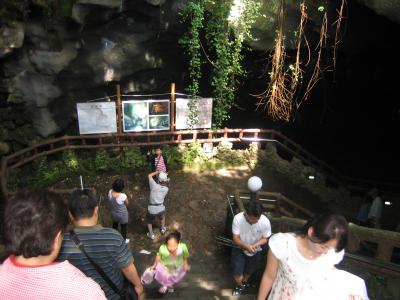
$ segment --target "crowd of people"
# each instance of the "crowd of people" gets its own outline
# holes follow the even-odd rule
[[[148,285],[155,280],[159,285],[159,293],[173,293],[175,287],[190,270],[188,246],[181,240],[181,233],[177,231],[166,232],[164,201],[168,191],[167,159],[159,147],[153,156],[149,152],[149,163],[152,169],[148,176],[150,193],[146,217],[147,237],[154,240],[153,223],[160,225],[160,233],[165,236],[153,262],[140,276],[129,248],[130,240],[126,237],[129,218],[127,206],[130,201],[124,192],[124,181],[119,178],[114,181],[108,193],[112,228],[103,227],[99,222],[99,205],[97,197],[90,189],[77,189],[72,192],[67,203],[56,193],[46,190],[24,190],[18,192],[6,201],[4,224],[4,241],[8,257],[0,266],[0,300],[71,299],[140,299],[144,291],[143,285]],[[236,285],[233,290],[233,296],[239,296],[250,287],[249,280],[267,254],[267,262],[260,283],[257,300],[295,299],[300,300],[328,299],[343,300],[368,300],[365,284],[361,278],[335,267],[343,258],[349,229],[345,218],[337,214],[318,215],[309,220],[300,232],[272,234],[271,222],[263,213],[259,202],[252,200],[245,203],[245,211],[235,214],[232,225],[233,246],[231,254],[231,263],[233,278]]]

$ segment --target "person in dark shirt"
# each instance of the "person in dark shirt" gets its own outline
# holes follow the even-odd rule
[[[143,288],[135,266],[133,263],[133,257],[124,239],[119,232],[111,228],[105,228],[98,224],[99,209],[97,199],[93,192],[87,188],[82,190],[75,190],[71,195],[68,201],[68,209],[74,225],[74,232],[82,243],[86,251],[92,260],[95,261],[117,287],[122,291],[124,286],[125,277],[133,286],[139,297],[143,292]],[[98,283],[106,294],[107,299],[120,299],[120,295],[115,292],[107,283],[77,246],[72,239],[70,233],[65,233],[57,261],[62,261],[67,260]]]

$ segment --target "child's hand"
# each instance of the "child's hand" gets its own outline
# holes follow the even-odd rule
[[[186,272],[190,271],[191,267],[188,263],[184,263],[183,266],[183,267]]]

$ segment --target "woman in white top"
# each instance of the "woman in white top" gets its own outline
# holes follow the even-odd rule
[[[129,243],[129,239],[127,239],[127,234],[128,212],[127,208],[128,202],[127,195],[122,192],[124,188],[124,181],[121,179],[116,179],[113,183],[112,187],[109,191],[108,195],[110,203],[111,208],[110,210],[111,214],[111,218],[113,222],[113,228],[117,230],[120,224],[121,230],[121,234],[125,240],[126,243]]]
[[[269,241],[269,249],[266,267],[260,285],[258,300],[265,300],[269,292],[268,300],[308,300],[327,299],[326,294],[328,287],[332,290],[338,290],[342,288],[337,280],[338,276],[336,270],[334,265],[339,263],[343,258],[348,235],[348,225],[346,220],[343,216],[336,214],[327,214],[312,218],[299,233],[278,233],[272,236]],[[360,277],[361,283],[357,287],[365,287],[345,292],[346,297],[338,296],[335,300],[348,300],[353,299],[368,300],[364,282]],[[353,279],[352,274],[345,272],[351,276],[346,277]]]

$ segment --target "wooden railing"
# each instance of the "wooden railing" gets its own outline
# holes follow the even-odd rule
[[[350,232],[348,250],[344,264],[361,267],[365,270],[382,275],[397,278],[400,276],[400,265],[391,263],[391,259],[395,248],[400,249],[400,233],[363,227],[351,223],[349,224]],[[256,201],[257,199],[267,211],[272,227],[274,233],[281,232],[295,232],[299,230],[313,214],[312,212],[303,208],[293,201],[278,193],[263,191],[257,193]],[[250,194],[248,191],[236,190],[234,196],[229,197],[234,199],[234,204],[231,208],[234,214],[244,210],[244,201],[250,201]],[[374,257],[368,257],[356,254],[361,244],[366,242],[375,243],[377,247]]]
[[[399,278],[400,276],[400,265],[390,262],[394,247],[399,247],[400,239],[400,233],[374,229],[363,227],[350,223],[351,237],[349,244],[348,251],[345,256],[344,260],[341,264],[363,269],[363,270],[382,275],[386,277]],[[298,230],[304,225],[306,221],[301,219],[283,216],[279,217],[269,217],[272,224],[273,232],[293,232]],[[356,244],[362,242],[373,242],[379,245],[374,257],[369,257],[356,254]]]
[[[378,187],[385,193],[396,192],[400,193],[400,184],[395,184],[361,179],[357,179],[343,175],[339,172],[307,151],[302,147],[275,130],[263,129],[229,129],[225,128],[220,130],[198,130],[176,131],[150,132],[111,134],[104,134],[73,136],[65,136],[34,145],[2,158],[0,174],[1,186],[1,190],[4,196],[8,194],[7,183],[7,175],[10,170],[20,167],[40,157],[51,155],[60,152],[71,149],[119,148],[137,146],[149,146],[159,144],[184,144],[191,143],[196,141],[200,143],[218,143],[223,141],[235,143],[245,143],[258,142],[262,144],[271,143],[275,143],[279,151],[283,151],[283,154],[292,156],[299,158],[304,164],[312,167],[318,171],[324,173],[330,182],[334,182],[339,186],[344,186],[352,191],[364,192],[372,187]]]
[[[292,217],[301,217],[307,219],[313,215],[313,212],[305,208],[293,201],[289,199],[280,193],[263,191],[256,192],[256,199],[259,200],[263,207],[277,217],[283,216]],[[250,195],[248,191],[242,190],[235,190],[235,202],[241,212],[244,210],[243,203],[243,199],[250,199]]]

